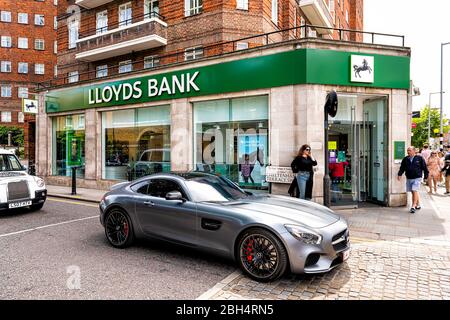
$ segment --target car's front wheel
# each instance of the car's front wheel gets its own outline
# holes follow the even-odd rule
[[[111,245],[117,248],[125,248],[131,245],[134,239],[134,234],[132,225],[130,220],[127,214],[123,210],[118,208],[115,208],[107,213],[105,220],[105,233],[107,238]]]
[[[261,228],[253,228],[246,231],[240,238],[238,249],[238,261],[243,271],[252,278],[258,281],[264,282],[273,281],[283,276],[287,269],[288,263],[288,256],[283,244],[273,233]]]

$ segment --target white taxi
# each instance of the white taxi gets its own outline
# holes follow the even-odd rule
[[[46,200],[47,192],[44,180],[38,177],[32,176],[27,173],[25,169],[14,154],[8,150],[0,149],[0,212],[6,210],[24,207],[28,207],[34,210],[40,210],[43,206]]]

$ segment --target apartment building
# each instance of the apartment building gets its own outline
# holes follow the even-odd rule
[[[25,144],[25,159],[33,161],[35,156],[34,145],[35,119],[33,115],[24,114],[22,110],[22,98],[34,99],[37,84],[54,78],[54,68],[56,64],[56,49],[57,10],[58,0],[23,0],[19,1],[9,0],[0,0],[0,36],[1,40],[0,51],[0,85],[1,89],[0,100],[0,126],[15,126],[24,128]]]
[[[40,112],[37,118],[39,150],[37,154],[38,173],[54,184],[70,185],[72,168],[76,167],[79,187],[107,188],[118,181],[129,180],[156,172],[199,170],[224,175],[243,188],[286,195],[292,178],[289,166],[301,144],[309,143],[320,165],[314,175],[313,200],[322,202],[326,153],[331,167],[336,205],[356,206],[361,202],[369,201],[392,206],[406,203],[405,187],[395,179],[398,166],[399,146],[410,143],[409,122],[410,49],[405,47],[404,36],[391,35],[389,44],[379,43],[375,32],[363,33],[363,1],[291,0],[185,0],[173,1],[137,0],[133,1],[71,0],[58,8],[58,77],[49,82],[40,84]],[[332,89],[339,93],[339,112],[330,124],[325,138],[323,106],[327,95]]]

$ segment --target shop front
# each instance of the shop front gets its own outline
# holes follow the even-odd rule
[[[76,166],[80,186],[100,188],[107,188],[115,183],[159,172],[197,170],[224,175],[246,189],[288,195],[289,182],[281,180],[275,182],[267,177],[268,170],[289,168],[291,161],[302,144],[310,144],[319,164],[314,175],[313,199],[322,202],[325,152],[327,153],[332,184],[332,204],[338,206],[353,206],[366,201],[393,206],[405,204],[406,196],[403,186],[394,179],[398,164],[394,159],[393,142],[398,141],[409,142],[409,69],[410,51],[405,48],[379,47],[375,48],[362,44],[330,48],[331,41],[301,41],[302,47],[284,45],[184,64],[167,69],[95,83],[55,89],[41,96],[40,113],[37,118],[38,134],[38,174],[46,177],[49,183],[70,185],[71,168]],[[324,145],[325,137],[323,107],[327,93],[335,89],[339,98],[339,110],[335,118],[329,118],[328,145]],[[371,67],[371,79],[360,79],[352,63],[364,65],[368,60]],[[362,78],[367,73],[360,70]],[[354,62],[358,57],[363,62]]]

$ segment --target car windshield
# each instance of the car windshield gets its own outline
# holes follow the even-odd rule
[[[187,180],[186,184],[194,202],[226,202],[239,200],[249,196],[244,191],[231,181],[224,177],[210,176],[199,176]]]
[[[0,154],[0,172],[9,171],[17,171],[24,170],[24,169],[18,159],[14,155],[10,154]]]

